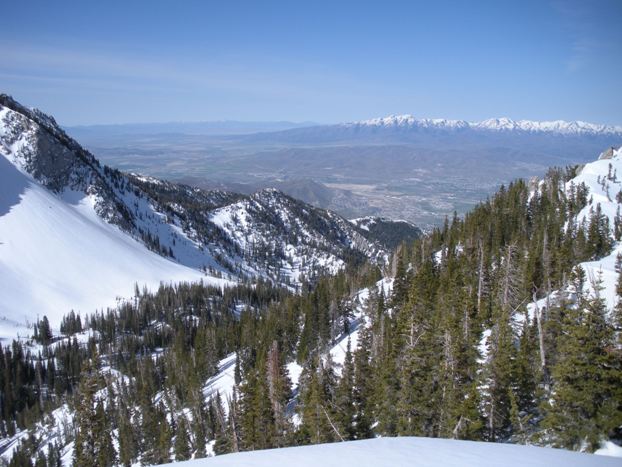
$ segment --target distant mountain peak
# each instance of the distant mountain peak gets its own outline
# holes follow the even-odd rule
[[[431,128],[435,127],[440,128],[465,128],[469,126],[468,122],[461,120],[423,118],[421,119],[417,118],[410,114],[405,114],[401,115],[392,115],[385,117],[377,118],[361,121],[345,123],[344,126],[383,127],[412,127]]]
[[[532,133],[547,133],[569,135],[583,134],[606,135],[618,134],[622,135],[622,126],[616,126],[592,123],[581,121],[566,121],[562,120],[548,121],[514,120],[508,117],[492,118],[477,122],[470,122],[463,120],[432,118],[417,118],[410,114],[394,115],[366,120],[345,123],[341,126],[348,127],[406,128],[426,128],[446,130],[469,129],[483,131],[514,131]]]

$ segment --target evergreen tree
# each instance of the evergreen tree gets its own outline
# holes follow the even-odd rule
[[[186,418],[182,416],[177,422],[177,428],[174,445],[175,457],[175,461],[182,461],[187,460],[191,458],[191,450],[188,431],[187,423]]]
[[[138,447],[136,441],[136,435],[132,423],[132,419],[129,409],[120,406],[118,420],[119,434],[118,438],[119,444],[119,462],[125,467],[130,467],[134,461],[137,455],[137,451]]]
[[[506,438],[510,433],[510,418],[514,355],[515,351],[512,331],[507,314],[503,313],[491,332],[489,355],[485,371],[487,389],[484,402],[486,415],[487,432],[487,438],[492,441]]]
[[[303,444],[314,444],[333,441],[337,438],[342,437],[338,431],[329,413],[332,403],[334,391],[334,375],[330,362],[325,365],[317,357],[310,362],[309,367],[304,369],[300,379],[300,397],[298,409],[301,419],[298,433],[298,437]]]
[[[355,422],[356,412],[354,396],[354,363],[351,348],[350,340],[348,337],[347,347],[340,379],[336,391],[336,420],[338,424],[340,432],[344,439],[351,440],[356,439],[356,429]]]
[[[353,381],[354,385],[353,390],[354,415],[355,439],[365,439],[373,436],[372,426],[373,422],[373,379],[372,368],[370,363],[371,357],[372,338],[370,330],[362,323],[359,332],[359,338],[358,347],[354,355],[354,377]]]
[[[551,402],[548,406],[544,425],[549,431],[552,443],[557,446],[573,449],[581,449],[585,444],[590,451],[597,447],[604,433],[609,433],[622,422],[622,412],[619,403],[621,380],[619,357],[613,349],[613,328],[606,320],[606,306],[601,294],[602,284],[598,280],[593,284],[594,292],[593,296],[579,301],[577,306],[568,307],[564,310],[558,360],[552,371],[554,384]]]
[[[112,444],[107,421],[107,416],[101,396],[97,396],[98,389],[102,386],[98,370],[98,357],[96,353],[93,359],[89,360],[83,370],[85,376],[79,388],[79,396],[76,406],[76,436],[74,446],[74,465],[90,465],[104,467],[113,465],[116,459],[116,454]]]

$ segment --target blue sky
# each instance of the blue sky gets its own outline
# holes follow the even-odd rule
[[[276,120],[338,122],[402,113],[418,116],[474,120],[502,116],[539,120],[550,119],[582,120],[622,125],[622,1],[410,1],[399,2],[249,1],[121,1],[1,1],[3,24],[0,30],[0,90],[54,115],[64,125],[104,123],[218,120]]]

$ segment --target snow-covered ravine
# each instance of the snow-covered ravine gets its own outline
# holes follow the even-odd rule
[[[71,310],[87,313],[103,308],[115,306],[119,298],[130,298],[134,292],[134,283],[155,290],[161,282],[202,281],[212,284],[225,285],[227,281],[207,276],[199,271],[183,266],[150,251],[142,244],[122,232],[119,228],[104,221],[94,212],[91,197],[70,192],[57,196],[20,171],[0,150],[0,278],[0,339],[13,338],[17,335],[30,335],[29,325],[46,314],[53,327],[59,326],[61,318]]]
[[[551,467],[555,466],[596,467],[621,466],[618,459],[547,448],[505,444],[411,437],[400,438],[379,438],[366,440],[238,453],[177,463],[165,464],[171,467],[218,467],[222,466],[253,467],[293,466],[298,467],[449,467]]]
[[[358,337],[361,326],[365,325],[364,311],[370,296],[370,288],[364,288],[357,292],[351,299],[351,305],[354,313],[350,321],[350,333],[339,336],[335,341],[329,351],[337,374],[341,374],[341,367],[345,360],[348,340],[350,343],[352,352],[356,350],[358,345]],[[235,380],[234,376],[236,357],[233,352],[219,362],[217,374],[207,380],[203,388],[203,395],[207,401],[219,394],[223,401],[225,410],[229,410],[227,402],[232,399]],[[300,376],[302,372],[302,367],[294,361],[287,364],[288,375],[292,383],[293,394],[297,394]],[[376,283],[375,287],[378,292],[382,291],[386,297],[391,293],[393,283],[392,279],[382,279]],[[295,400],[291,406],[295,407]]]

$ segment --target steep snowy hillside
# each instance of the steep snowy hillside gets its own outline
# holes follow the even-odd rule
[[[248,196],[221,191],[207,191],[144,177],[131,176],[131,180],[160,205],[159,209],[171,218],[177,218],[183,231],[188,232],[205,248],[212,251],[213,257],[229,271],[241,276],[260,276],[281,284],[298,285],[303,278],[309,278],[322,273],[333,273],[342,268],[347,261],[367,258],[374,261],[383,262],[392,245],[385,241],[385,233],[402,224],[386,221],[381,230],[372,232],[359,229],[332,212],[317,208],[292,198],[277,190],[267,189]]]
[[[299,282],[302,275],[311,271],[330,273],[336,273],[344,264],[344,252],[358,252],[373,258],[383,253],[381,246],[370,242],[347,222],[338,216],[304,205],[273,189],[267,189],[254,194],[249,198],[219,209],[213,212],[210,220],[228,234],[245,258],[252,258],[257,262],[263,261],[267,270],[278,271],[285,281]]]
[[[251,467],[271,467],[277,465],[283,466],[310,467],[320,466],[329,467],[372,467],[381,466],[404,467],[408,466],[417,467],[547,467],[564,465],[577,467],[620,466],[619,459],[608,458],[592,455],[538,447],[413,437],[384,438],[328,444],[240,453],[165,465],[172,467],[218,467],[222,466]]]
[[[51,118],[35,110],[26,109],[7,96],[0,95],[0,138],[3,154],[14,166],[57,195],[68,196],[72,199],[87,198],[97,216],[109,223],[117,226],[131,236],[139,240],[156,253],[173,258],[186,266],[205,269],[224,270],[213,258],[212,254],[201,248],[192,229],[182,230],[180,218],[173,216],[167,216],[159,204],[137,188],[125,174],[101,165],[95,157],[66,135]]]
[[[250,197],[221,191],[207,191],[137,175],[129,175],[100,164],[98,160],[64,132],[52,118],[38,111],[25,108],[8,96],[0,95],[0,245],[0,265],[3,275],[0,304],[0,317],[5,323],[0,336],[15,335],[18,328],[46,314],[55,326],[58,319],[72,309],[85,312],[112,305],[117,298],[131,295],[135,283],[156,287],[160,281],[205,280],[224,285],[224,278],[265,278],[274,282],[295,286],[302,280],[325,272],[334,273],[351,260],[385,261],[387,247],[367,232],[358,229],[341,217],[295,200],[273,190],[260,192]]]
[[[95,214],[92,198],[74,191],[66,191],[61,195],[55,195],[18,170],[4,157],[0,157],[0,290],[0,337],[14,336],[18,332],[23,335],[29,332],[23,328],[45,314],[54,323],[58,323],[63,315],[72,309],[85,312],[114,305],[116,297],[128,297],[132,295],[135,283],[153,288],[163,281],[203,281],[224,284],[225,280],[208,277],[200,272],[181,265],[147,250],[144,245],[126,235],[115,226],[107,223]]]
[[[622,219],[620,212],[620,202],[622,202],[622,155],[622,147],[616,149],[612,148],[602,154],[599,159],[582,167],[577,177],[567,183],[566,188],[569,192],[572,187],[577,187],[583,184],[588,188],[588,203],[576,218],[578,223],[587,222],[594,211],[599,207],[602,213],[607,219],[613,235],[617,225]],[[616,269],[616,260],[618,255],[622,253],[622,242],[618,241],[610,254],[596,261],[581,263],[588,276],[588,280],[592,281],[600,276],[604,285],[603,295],[610,309],[616,304],[616,284],[618,276]]]
[[[89,194],[78,190],[81,181],[77,179],[58,193],[54,193],[38,183],[25,171],[29,164],[20,165],[20,155],[25,153],[28,139],[19,139],[11,145],[7,143],[7,125],[0,125],[0,208],[0,325],[0,339],[29,333],[25,326],[46,314],[55,326],[70,309],[86,312],[116,304],[116,297],[128,297],[132,295],[135,283],[153,288],[163,281],[192,281],[203,280],[224,285],[224,280],[208,277],[202,273],[176,263],[146,249],[144,245],[127,235],[112,223],[107,223],[98,214],[109,212],[108,207],[97,194]],[[19,118],[5,107],[0,113],[0,121]],[[59,181],[46,177],[45,182],[54,185]]]

